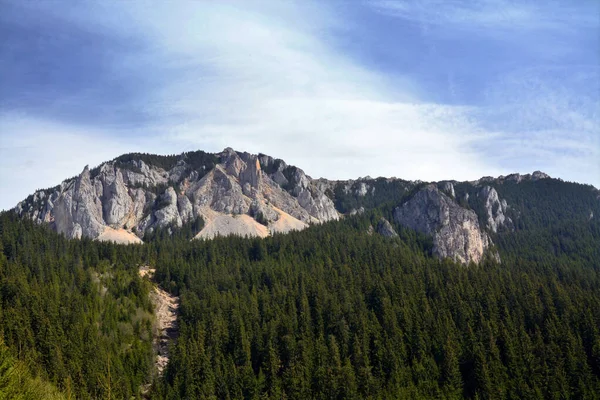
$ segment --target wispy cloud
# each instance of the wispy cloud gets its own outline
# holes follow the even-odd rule
[[[565,93],[575,100],[581,92],[579,84],[566,86],[563,93],[548,90],[554,86],[541,75],[505,74],[488,78],[485,88],[469,88],[468,80],[452,78],[453,93],[477,90],[488,94],[479,102],[468,106],[437,101],[424,89],[426,81],[401,69],[384,74],[344,51],[339,35],[354,35],[343,10],[310,1],[260,2],[160,2],[160,1],[80,3],[68,7],[59,3],[12,3],[15,15],[25,15],[24,20],[7,17],[2,21],[14,38],[12,47],[0,46],[0,64],[12,73],[12,85],[5,81],[5,95],[0,94],[5,113],[0,115],[0,186],[12,195],[3,198],[0,208],[10,207],[38,187],[51,186],[80,171],[84,164],[94,164],[131,150],[162,153],[201,149],[216,152],[227,146],[274,155],[303,168],[311,175],[342,179],[360,176],[396,176],[408,179],[474,179],[483,176],[546,168],[563,177],[567,171],[550,155],[556,155],[560,140],[569,140],[562,165],[578,159],[581,165],[568,169],[568,174],[600,185],[589,173],[582,175],[584,161],[597,154],[597,114],[580,113],[581,107],[572,102],[561,103]],[[459,22],[462,17],[477,25],[501,24],[502,19],[491,15],[491,6],[469,6],[459,2],[431,4],[421,10],[416,2],[376,3],[379,11],[413,20],[436,18],[439,23]],[[519,141],[519,129],[526,127],[525,145],[544,148],[548,153],[527,152]],[[417,58],[417,53],[389,45],[388,52],[398,52],[398,57]],[[23,62],[15,65],[15,48],[25,55],[27,49],[34,50]],[[50,79],[35,79],[21,73],[25,67],[32,71],[30,74],[48,74]],[[34,47],[25,37],[43,38],[46,47]],[[523,24],[533,11],[513,11]],[[558,132],[554,142],[541,138],[542,132]],[[371,27],[374,41],[384,37],[375,25]],[[534,76],[542,76],[537,88],[527,86]],[[591,146],[594,151],[580,151],[575,142]],[[586,98],[586,107],[598,99],[592,92]],[[584,86],[599,80],[589,73]],[[543,125],[550,115],[559,120]],[[86,38],[84,43],[73,43],[73,38]],[[40,20],[47,22],[41,27],[33,22]],[[573,129],[571,141],[566,132]],[[451,79],[443,75],[444,85]],[[540,154],[535,160],[527,155]]]
[[[368,3],[380,12],[393,16],[416,22],[435,25],[450,24],[459,26],[465,30],[476,28],[514,30],[563,29],[567,28],[580,29],[592,26],[597,28],[599,21],[596,12],[600,11],[600,7],[597,2],[584,0],[575,2],[556,0],[547,1],[531,0],[375,0]],[[575,21],[579,26],[571,26]]]
[[[493,144],[500,152],[485,151],[500,165],[530,164],[535,165],[551,174],[561,176],[566,179],[593,183],[598,186],[600,180],[600,67],[593,66],[531,68],[511,72],[490,83],[485,102],[479,108],[477,118],[481,123],[483,129],[499,132],[496,139],[487,145]]]
[[[107,140],[103,135],[88,128],[78,129],[48,121],[37,121],[23,116],[2,114],[0,117],[2,133],[0,137],[0,185],[2,189],[2,200],[0,208],[10,208],[35,190],[57,185],[64,179],[79,174],[85,165],[93,166],[108,158],[114,157],[114,151],[118,152],[127,148],[123,144],[113,140]]]
[[[443,170],[446,177],[467,178],[492,171],[469,149],[469,133],[473,128],[461,108],[435,104],[422,104],[414,93],[397,87],[388,91],[389,81],[363,68],[332,49],[322,38],[334,23],[326,9],[297,9],[297,4],[257,9],[212,3],[183,3],[174,8],[163,2],[153,3],[153,7],[142,7],[138,2],[112,3],[117,9],[94,10],[82,9],[73,17],[81,23],[81,18],[92,18],[94,30],[98,26],[119,31],[126,25],[128,32],[144,32],[141,40],[148,45],[140,53],[116,60],[110,69],[131,68],[142,63],[140,73],[150,75],[159,71],[168,74],[168,80],[155,77],[158,85],[145,87],[138,100],[144,113],[159,117],[156,122],[145,127],[155,138],[165,137],[180,144],[180,148],[199,147],[214,151],[226,146],[257,152],[267,152],[302,166],[311,174],[336,178],[348,178],[360,175],[395,175],[415,179],[435,179]],[[93,148],[110,148],[114,155],[127,146],[116,146],[101,139]],[[69,145],[69,150],[80,152],[85,142],[75,141]],[[110,134],[114,136],[124,133],[122,129],[111,129]],[[57,135],[56,131],[46,130],[44,135],[49,138]],[[12,129],[14,135],[23,135],[23,129]],[[129,129],[130,136],[135,136],[141,129]],[[87,128],[72,127],[80,133]],[[108,136],[97,131],[94,137]],[[3,175],[3,183],[12,186]],[[54,171],[57,176],[63,169]]]
[[[395,1],[375,0],[366,3],[379,13],[417,26],[430,43],[438,43],[438,37],[449,37],[455,53],[465,53],[465,47],[472,58],[465,58],[460,67],[473,75],[486,77],[479,89],[476,104],[468,113],[486,139],[472,143],[478,154],[485,154],[487,162],[500,168],[543,169],[550,174],[568,179],[600,184],[600,56],[597,50],[600,45],[600,5],[597,1],[535,0],[516,1],[510,0],[399,0]],[[448,91],[456,93],[455,82],[448,78]],[[494,49],[487,53],[486,48]]]

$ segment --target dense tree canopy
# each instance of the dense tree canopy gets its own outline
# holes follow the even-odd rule
[[[0,217],[0,340],[8,349],[1,352],[23,362],[31,374],[50,382],[77,399],[106,398],[109,392],[113,398],[127,398],[139,392],[139,386],[148,380],[152,364],[151,331],[151,317],[152,307],[149,300],[149,283],[138,278],[137,269],[143,250],[141,246],[120,246],[84,240],[67,240],[46,228],[18,218],[11,213],[2,213]]]
[[[146,244],[125,246],[86,240],[70,240],[8,212],[0,215],[0,399],[20,395],[24,398],[141,398],[141,385],[152,381],[152,305],[149,300],[150,282],[138,278],[137,267],[145,263],[156,268],[155,282],[181,298],[178,335],[164,376],[152,384],[151,397],[165,399],[393,399],[397,398],[486,399],[598,399],[600,391],[600,221],[586,215],[600,211],[591,188],[578,184],[573,195],[550,179],[542,185],[524,182],[517,190],[510,181],[496,187],[502,198],[509,200],[516,231],[503,230],[491,236],[503,260],[499,264],[490,256],[480,265],[463,265],[431,257],[431,239],[396,225],[398,238],[385,238],[370,230],[382,216],[389,219],[394,205],[378,197],[359,198],[340,191],[338,199],[346,208],[377,207],[369,212],[296,232],[260,239],[234,237],[189,241],[204,226],[201,220],[191,221],[178,230],[172,225],[145,238]],[[457,198],[473,189],[456,184]],[[405,190],[395,193],[399,200],[411,194]],[[466,205],[476,210],[480,205],[475,201]]]
[[[483,265],[467,267],[433,259],[409,236],[394,241],[362,230],[366,217],[318,226],[302,232],[260,240],[227,238],[195,243],[165,243],[157,247],[157,277],[162,285],[181,294],[181,333],[165,378],[156,390],[156,398],[341,398],[461,398],[498,399],[543,398],[596,398],[600,392],[600,268],[583,257],[547,257],[519,261],[505,252],[507,261],[500,265],[488,260]],[[598,225],[589,226],[590,243],[600,243]]]

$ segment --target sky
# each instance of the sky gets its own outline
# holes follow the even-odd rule
[[[0,0],[0,209],[8,209],[37,189],[51,187],[81,172],[85,165],[92,167],[127,152],[173,154],[194,150],[217,152],[225,148],[272,155],[305,170],[310,176],[337,179],[384,176],[427,181],[450,179],[464,180],[541,170],[557,178],[600,186],[600,2],[596,0],[388,0],[152,1],[118,1]]]

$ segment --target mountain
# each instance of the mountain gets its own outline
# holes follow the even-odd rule
[[[339,217],[331,200],[320,191],[303,171],[267,156],[238,153],[229,148],[218,154],[196,152],[168,157],[137,154],[124,155],[91,170],[87,166],[81,174],[52,189],[37,191],[33,196],[18,204],[16,210],[21,215],[27,215],[38,222],[48,222],[58,232],[72,238],[86,237],[129,243],[139,242],[145,235],[159,229],[169,228],[176,229],[199,220],[204,222],[198,237],[210,238],[219,235],[237,234],[263,237],[273,233],[305,228],[308,224],[327,221]]]
[[[167,235],[182,230],[191,238],[208,238],[231,235],[264,237],[269,235],[303,229],[314,223],[321,223],[386,205],[394,208],[388,217],[394,222],[432,237],[434,254],[441,258],[449,257],[462,263],[481,262],[486,253],[499,259],[492,237],[500,232],[523,228],[532,219],[545,219],[529,208],[539,209],[536,204],[530,204],[519,197],[522,191],[548,191],[539,201],[548,201],[565,190],[582,196],[572,203],[578,207],[567,217],[590,218],[600,215],[598,191],[590,186],[565,183],[538,171],[525,175],[516,174],[497,178],[485,177],[473,182],[448,181],[428,183],[390,178],[360,178],[356,180],[338,181],[311,178],[301,169],[263,154],[255,155],[227,148],[220,153],[212,154],[199,151],[170,156],[162,156],[134,153],[118,157],[91,170],[86,166],[81,174],[51,189],[39,190],[16,206],[15,212],[41,223],[48,223],[53,229],[69,238],[88,238],[121,243],[139,243],[165,231]],[[553,209],[551,213],[563,218],[558,208],[563,204],[562,200],[543,206]]]
[[[540,172],[472,181],[412,182],[394,178],[363,178],[340,181],[310,178],[299,169],[274,158],[226,150],[217,154],[195,152],[174,156],[128,154],[89,170],[52,189],[38,191],[10,211],[0,213],[0,399],[99,398],[361,399],[378,398],[444,399],[597,398],[600,390],[600,191],[590,186],[553,179]],[[127,245],[113,243],[123,237],[141,244]]]

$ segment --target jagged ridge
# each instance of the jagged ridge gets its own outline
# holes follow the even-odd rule
[[[124,155],[91,170],[86,166],[80,175],[64,182],[56,188],[38,191],[31,197],[17,205],[16,211],[39,222],[47,222],[57,231],[71,238],[87,237],[135,243],[147,233],[159,228],[178,227],[199,217],[206,222],[205,230],[199,232],[199,237],[211,237],[217,234],[226,235],[231,233],[263,236],[273,232],[285,232],[291,229],[301,229],[311,224],[339,218],[333,202],[312,183],[312,179],[301,170],[265,155],[258,156],[247,153],[238,153],[229,148],[215,155],[201,152],[185,153],[180,156],[155,156],[143,154]],[[263,171],[264,166],[269,172]]]
[[[255,155],[227,148],[220,153],[212,154],[199,151],[168,156],[134,153],[118,157],[91,170],[87,166],[80,175],[65,181],[55,188],[38,191],[17,205],[15,211],[36,221],[49,223],[55,230],[71,238],[87,237],[124,243],[139,243],[145,235],[160,230],[173,230],[189,224],[203,227],[195,237],[204,238],[231,234],[263,237],[278,232],[303,229],[312,224],[338,219],[341,215],[350,215],[385,204],[392,205],[394,222],[432,236],[436,255],[462,262],[479,262],[493,244],[491,236],[501,231],[512,231],[520,214],[495,190],[504,186],[529,184],[552,178],[539,171],[527,175],[514,174],[497,178],[486,177],[470,182],[443,181],[431,184],[394,178],[360,178],[356,180],[338,181],[310,178],[301,169],[264,154]],[[386,221],[378,224],[376,232],[394,238],[394,229]],[[593,217],[595,208],[591,207],[587,214]]]

